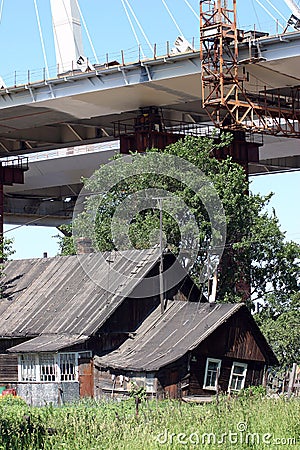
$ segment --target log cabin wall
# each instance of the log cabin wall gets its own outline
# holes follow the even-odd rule
[[[18,381],[18,359],[17,355],[7,353],[7,349],[15,345],[17,345],[27,340],[23,338],[9,338],[7,339],[1,339],[0,342],[0,383],[3,385],[9,383]]]
[[[188,367],[188,355],[186,354],[181,358],[173,363],[161,368],[157,373],[158,386],[157,387],[157,396],[159,399],[166,398],[175,399],[180,398],[187,393],[187,386],[189,378]]]
[[[193,395],[211,395],[214,391],[203,388],[207,358],[212,358],[222,360],[219,378],[219,385],[222,392],[227,392],[233,362],[241,362],[247,364],[247,370],[245,383],[245,387],[252,385],[260,385],[262,382],[264,369],[266,362],[266,358],[261,351],[254,333],[250,324],[246,316],[240,315],[235,315],[222,325],[204,341],[192,352],[190,366],[190,389],[189,393]]]
[[[4,354],[0,354],[0,384],[5,384],[18,381],[18,360],[17,355]]]
[[[101,328],[99,332],[116,333],[126,333],[135,331],[138,327],[145,319],[159,304],[159,296],[154,297],[136,298],[126,298],[122,303],[112,315],[105,323]]]

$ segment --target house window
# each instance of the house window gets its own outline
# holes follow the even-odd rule
[[[76,381],[77,377],[77,372],[76,368],[77,368],[76,354],[74,353],[67,353],[63,354],[60,354],[60,365],[59,363],[60,371],[60,380],[63,381]]]
[[[90,351],[85,352],[59,353],[22,354],[19,357],[18,371],[19,375],[18,377],[19,381],[38,382],[60,382],[58,381],[67,382],[78,381],[78,360],[80,357],[87,358],[92,356]]]
[[[40,354],[39,357],[40,380],[41,381],[56,381],[56,371],[57,373],[56,366],[56,362],[53,354]]]
[[[232,366],[230,378],[229,383],[229,391],[234,390],[232,391],[237,391],[241,389],[243,389],[245,383],[247,368],[247,364],[244,363],[234,362]]]
[[[206,389],[216,390],[217,386],[217,375],[220,370],[221,364],[221,360],[217,359],[207,358],[206,364],[204,381],[203,388]]]
[[[148,393],[152,393],[156,391],[156,383],[155,374],[153,373],[146,373],[145,386],[147,394]]]
[[[36,358],[34,354],[28,354],[24,355],[21,355],[19,361],[19,377],[20,381],[36,381]]]

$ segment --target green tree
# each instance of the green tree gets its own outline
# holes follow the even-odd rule
[[[226,215],[227,235],[225,250],[218,271],[218,287],[217,298],[221,301],[231,302],[244,300],[250,306],[253,298],[265,300],[272,292],[279,302],[283,295],[287,297],[299,289],[299,267],[300,247],[295,243],[285,241],[285,234],[281,231],[275,213],[270,215],[265,211],[272,195],[264,196],[252,194],[244,169],[229,158],[221,162],[212,156],[212,151],[218,146],[228,145],[230,139],[228,135],[223,135],[219,143],[214,139],[189,137],[167,147],[163,152],[167,155],[175,155],[188,161],[201,170],[213,183],[223,204]],[[111,221],[116,208],[127,197],[155,183],[156,188],[163,189],[174,193],[188,205],[199,226],[199,247],[198,256],[192,271],[195,282],[199,283],[199,274],[208,255],[211,238],[211,228],[209,218],[202,201],[198,194],[187,188],[176,179],[149,173],[139,176],[127,177],[107,192],[103,197],[100,206],[97,194],[99,186],[103,181],[103,169],[96,171],[91,179],[84,180],[85,187],[89,192],[84,211],[76,218],[76,227],[93,240],[93,246],[100,251],[113,250],[115,245],[111,231]],[[138,213],[131,222],[129,228],[129,237],[135,248],[144,248],[153,245],[153,236],[159,228],[159,211],[154,208],[148,208]],[[163,228],[169,248],[176,254],[181,244],[180,230],[171,214],[163,213]],[[133,162],[138,168],[143,166],[143,155],[136,155]],[[69,251],[69,244],[63,239],[61,246],[63,252]],[[107,167],[107,178],[115,168]],[[97,209],[96,217],[92,217],[90,212]],[[161,150],[152,149],[148,152],[161,152]],[[184,227],[190,226],[187,219]],[[90,233],[95,226],[96,232]],[[187,246],[195,243],[187,242]],[[176,171],[175,165],[171,170]]]
[[[4,263],[8,260],[11,255],[15,253],[15,251],[12,247],[13,243],[13,241],[14,240],[1,237],[0,238],[0,260],[3,264]],[[2,270],[2,265],[1,268]]]
[[[285,367],[290,366],[294,363],[300,364],[300,348],[299,344],[300,328],[300,293],[298,292],[288,296],[281,295],[280,299],[274,294],[270,295],[259,313],[255,314],[255,318],[262,331],[276,354],[281,366]]]
[[[72,233],[72,224],[64,224],[58,227],[59,231],[60,230],[63,235],[59,235],[53,236],[58,239],[59,248],[59,252],[61,256],[74,255],[76,254],[76,250]]]

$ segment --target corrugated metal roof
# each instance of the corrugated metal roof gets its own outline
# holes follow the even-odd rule
[[[2,283],[3,297],[0,301],[0,337],[34,337],[42,334],[53,335],[67,335],[90,336],[99,328],[133,290],[139,282],[155,264],[159,257],[159,249],[136,250],[100,254],[94,253],[83,255],[27,260],[11,261],[6,264]],[[120,276],[113,269],[126,276],[125,280],[120,281]],[[109,265],[104,261],[103,256],[110,259]],[[108,286],[105,290],[102,286]]]
[[[50,352],[57,351],[64,348],[68,347],[72,345],[81,343],[87,340],[89,336],[67,335],[50,335],[46,334],[37,337],[13,347],[12,347],[7,351],[14,353],[20,353],[43,352]]]
[[[231,316],[242,307],[247,308],[242,304],[212,304],[171,301],[164,315],[160,315],[160,308],[157,308],[147,319],[137,331],[134,338],[125,342],[119,349],[103,357],[95,356],[95,364],[101,367],[109,367],[117,369],[144,371],[151,371],[156,370],[176,360],[199,345],[208,336]]]

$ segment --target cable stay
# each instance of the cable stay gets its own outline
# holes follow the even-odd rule
[[[99,64],[99,61],[92,41],[89,33],[88,28],[80,7],[78,0],[76,0],[76,3],[80,16],[82,22],[88,39],[90,46],[92,50],[93,54],[96,64]]]
[[[284,27],[272,13],[259,1],[261,0],[255,0],[257,4],[263,8],[266,13],[283,29],[284,29]]]
[[[290,25],[294,27],[296,30],[300,30],[300,9],[298,5],[296,4],[294,0],[284,0],[286,4],[289,8],[291,10],[292,14],[288,21],[287,20],[287,25],[285,31]]]
[[[169,15],[178,31],[180,35],[184,37],[184,33],[183,33],[174,17],[169,8],[168,5],[167,5],[165,0],[162,0],[162,2],[166,9]]]
[[[154,50],[154,49],[147,36],[144,31],[144,30],[139,21],[134,11],[129,2],[129,0],[125,0],[128,7],[138,26],[142,34],[150,49],[153,54]]]
[[[3,8],[4,4],[4,0],[1,0],[0,11],[0,24],[2,20]]]
[[[196,12],[188,1],[189,0],[184,0],[184,1],[189,8],[197,19],[199,21],[200,21],[199,14]]]
[[[145,58],[145,54],[142,47],[137,34],[130,16],[126,6],[124,0],[121,0],[124,10],[130,25],[132,31],[134,35],[136,41],[140,50],[141,50],[143,58]]]
[[[287,20],[286,17],[277,9],[279,8],[276,8],[270,0],[266,0],[267,2],[276,12],[285,22],[286,24]]]
[[[34,2],[36,17],[38,25],[39,32],[43,55],[46,72],[47,78],[50,78],[48,63],[47,58],[44,41],[42,31],[39,14],[37,3],[37,0],[34,0]]]

